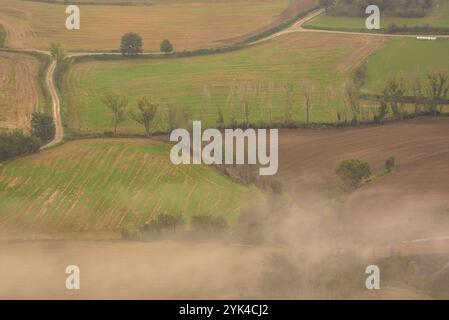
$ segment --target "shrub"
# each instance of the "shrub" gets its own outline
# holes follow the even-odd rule
[[[40,149],[41,145],[41,141],[37,138],[32,136],[25,135],[19,130],[15,130],[11,132],[6,132],[0,133],[0,161],[4,161],[17,156],[36,152]]]
[[[43,113],[37,112],[32,113],[31,128],[32,135],[40,139],[44,143],[52,140],[55,134],[55,127],[52,116]]]
[[[159,214],[151,222],[146,224],[142,229],[142,231],[145,235],[158,234],[169,231],[170,232],[175,232],[179,229],[185,225],[184,218],[179,214],[175,215],[165,214]]]
[[[363,161],[351,159],[352,160],[345,160],[340,162],[336,169],[337,175],[342,179],[346,186],[352,188],[357,188],[361,184],[362,180],[368,178],[371,174],[371,169],[368,163]]]
[[[270,186],[272,193],[277,195],[281,195],[283,191],[283,184],[280,182],[276,180],[277,181],[272,181],[270,184]]]
[[[211,232],[216,231],[223,231],[227,229],[228,227],[227,221],[222,217],[214,216],[208,214],[202,213],[204,214],[199,214],[192,217],[191,223],[193,230],[198,231],[207,231]]]
[[[173,46],[169,40],[167,39],[165,39],[161,42],[160,47],[160,51],[165,53],[169,53],[173,51],[174,50]]]
[[[396,166],[395,157],[391,157],[387,159],[385,164],[385,168],[387,172],[391,172]]]
[[[140,238],[141,237],[141,233],[139,230],[135,229],[133,229],[125,228],[121,230],[121,236],[123,240],[135,240]]]

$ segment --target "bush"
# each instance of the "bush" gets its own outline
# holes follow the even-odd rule
[[[142,38],[136,33],[132,32],[128,33],[127,33],[122,37],[121,41],[121,45],[120,49],[122,53],[122,55],[129,55],[131,56],[136,55],[143,52],[142,46],[143,46]]]
[[[43,142],[48,142],[52,140],[55,134],[55,127],[52,116],[43,113],[37,112],[32,113],[31,128],[32,135],[38,138]]]
[[[371,174],[371,169],[368,163],[363,161],[351,159],[352,160],[347,160],[340,162],[336,169],[337,174],[343,181],[347,187],[356,189],[361,183],[364,179],[368,178]]]
[[[173,51],[174,50],[173,46],[169,40],[167,39],[165,39],[161,42],[160,47],[160,51],[165,53],[169,53]]]
[[[36,152],[40,149],[41,145],[41,141],[36,137],[24,135],[21,130],[15,130],[11,132],[6,132],[0,133],[0,161],[4,161],[17,156]]]
[[[151,222],[146,224],[141,230],[143,234],[148,235],[155,234],[159,234],[163,232],[175,232],[181,228],[185,226],[184,218],[179,214],[175,215],[165,214],[159,214]]]
[[[191,224],[193,230],[198,231],[204,231],[208,232],[223,231],[227,229],[228,227],[227,221],[222,217],[213,216],[209,214],[199,214],[192,217]]]
[[[135,229],[133,229],[125,228],[121,230],[121,236],[123,240],[136,240],[140,238],[141,237],[141,233],[139,230]]]
[[[272,181],[270,184],[270,186],[272,193],[277,195],[281,195],[283,191],[283,184],[280,182],[276,180],[277,181]]]
[[[387,172],[391,172],[396,166],[395,157],[391,157],[388,159],[387,160],[385,164],[385,168]]]

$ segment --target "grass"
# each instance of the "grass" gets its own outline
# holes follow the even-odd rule
[[[390,77],[403,77],[407,83],[409,88],[412,88],[414,83],[417,78],[421,79],[425,83],[427,74],[435,72],[444,72],[449,73],[449,41],[420,41],[413,39],[390,39],[382,50],[380,50],[369,57],[367,64],[367,74],[366,83],[363,90],[369,93],[381,93],[385,85],[386,80]],[[410,89],[408,94],[413,95]]]
[[[417,26],[430,25],[435,28],[449,27],[449,1],[445,1],[428,16],[421,18],[385,17],[381,15],[381,28],[386,29],[388,25],[393,23],[400,26],[406,25],[410,27]],[[365,24],[366,18],[351,17],[331,16],[323,14],[306,23],[305,27],[308,28],[326,29],[333,30],[350,30],[367,31]]]
[[[232,181],[206,165],[176,166],[170,163],[169,156],[170,146],[164,143],[145,140],[109,139],[107,140],[80,140],[70,142],[62,146],[0,165],[0,224],[4,230],[13,230],[51,232],[111,231],[124,227],[140,227],[159,213],[182,214],[188,220],[193,215],[204,212],[225,217],[232,224],[235,220],[241,202],[251,194],[251,190]]]
[[[311,87],[313,108],[311,120],[317,122],[336,121],[336,112],[343,107],[343,94],[345,81],[354,67],[383,43],[382,39],[341,35],[317,35],[303,34],[289,34],[249,48],[223,54],[208,56],[141,60],[93,61],[76,64],[64,79],[65,108],[64,112],[65,124],[72,131],[84,133],[111,131],[111,114],[101,101],[102,96],[108,92],[123,92],[129,96],[130,108],[135,108],[137,99],[144,94],[160,104],[158,115],[153,130],[167,130],[167,105],[173,105],[179,112],[186,108],[191,115],[184,118],[185,122],[177,125],[184,125],[192,119],[201,119],[206,126],[216,126],[219,108],[223,111],[225,124],[229,124],[233,116],[241,122],[244,117],[243,105],[246,100],[249,105],[249,121],[255,123],[284,120],[285,84],[293,84],[295,88],[293,119],[302,122],[305,118],[303,107],[304,86]],[[142,133],[142,129],[129,119],[118,128],[121,133]],[[274,87],[272,96],[268,87]]]
[[[27,131],[30,126],[31,113],[37,109],[47,111],[49,111],[49,98],[48,93],[44,84],[46,68],[49,62],[44,58],[32,56],[32,55],[0,51],[0,68],[1,72],[0,79],[0,129],[13,129],[18,128]]]
[[[81,29],[68,31],[65,27],[65,6],[58,4],[11,0],[0,0],[0,22],[9,31],[9,47],[30,47],[44,50],[48,50],[51,42],[61,42],[71,51],[107,51],[119,49],[121,36],[129,31],[138,32],[142,36],[145,51],[159,51],[159,44],[165,38],[170,39],[176,50],[181,50],[214,47],[229,43],[234,39],[246,35],[283,19],[280,15],[289,5],[290,0],[201,0],[151,1],[152,5],[140,6],[96,5],[81,5]],[[304,6],[304,10],[314,5],[315,0],[307,0]]]

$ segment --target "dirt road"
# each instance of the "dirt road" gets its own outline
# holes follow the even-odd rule
[[[63,137],[63,129],[61,119],[60,106],[60,102],[54,81],[54,74],[56,67],[57,61],[53,60],[48,69],[46,79],[46,83],[48,87],[52,100],[53,117],[55,126],[55,135],[52,141],[51,141],[40,149],[45,149],[54,146],[58,144],[62,141]]]

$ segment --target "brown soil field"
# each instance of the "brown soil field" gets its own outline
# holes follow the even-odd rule
[[[335,173],[335,168],[340,161],[347,159],[359,159],[367,161],[373,169],[374,173],[380,173],[384,168],[386,159],[393,156],[396,160],[397,167],[392,173],[364,185],[348,196],[345,204],[351,211],[358,222],[368,225],[372,228],[399,227],[417,214],[421,214],[420,219],[425,219],[425,211],[441,207],[449,208],[449,118],[424,118],[414,120],[369,127],[319,130],[288,130],[280,132],[279,153],[279,179],[301,199],[319,190],[335,187],[339,180]]]
[[[39,66],[39,62],[34,58],[30,56],[21,54],[6,52],[0,52],[0,129],[13,129],[17,128],[24,129],[25,131],[29,130],[31,114],[37,107],[39,102],[40,90],[37,81]]]
[[[48,50],[51,42],[61,42],[71,51],[97,51],[118,50],[120,43],[120,39],[123,34],[132,31],[142,35],[145,51],[159,51],[159,44],[165,38],[170,39],[176,50],[181,50],[214,47],[229,43],[229,39],[243,37],[257,30],[261,30],[283,21],[294,15],[291,10],[311,8],[317,0],[303,0],[299,6],[297,0],[269,0],[261,1],[249,0],[217,1],[197,0],[199,1],[183,0],[165,2],[161,1],[152,1],[152,5],[140,6],[96,5],[80,5],[81,26],[80,30],[66,30],[65,25],[65,5],[13,0],[0,0],[0,22],[7,30],[9,34],[8,41],[9,47]]]

